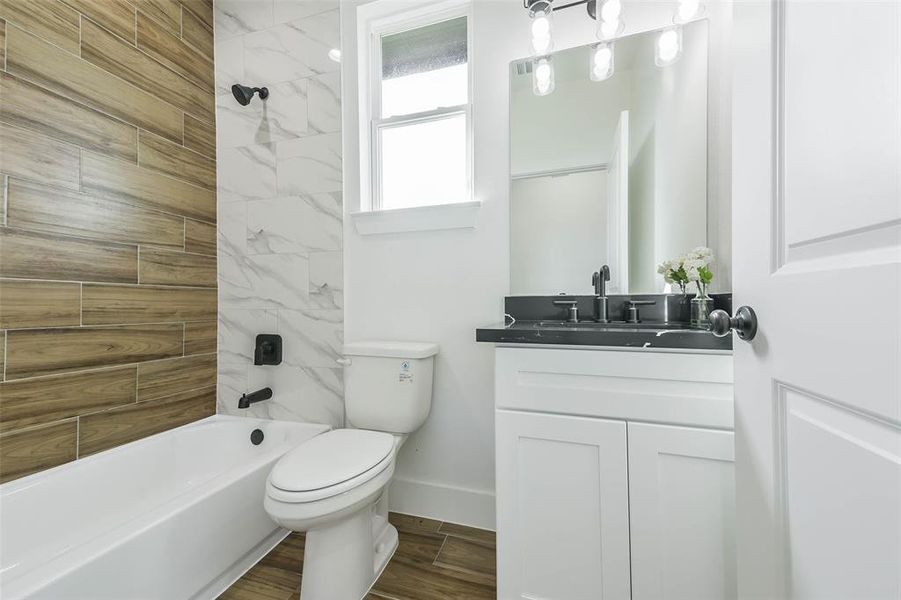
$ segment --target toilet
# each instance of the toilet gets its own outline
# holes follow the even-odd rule
[[[422,425],[431,410],[434,359],[439,347],[433,343],[372,341],[344,345],[346,428],[329,431],[313,438],[283,456],[273,468],[267,481],[264,505],[272,519],[284,528],[306,533],[302,581],[301,600],[358,600],[364,597],[392,556],[398,544],[398,532],[388,521],[387,487],[394,472],[396,454],[408,436]]]

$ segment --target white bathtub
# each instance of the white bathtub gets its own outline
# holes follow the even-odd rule
[[[0,596],[5,600],[29,598],[97,600],[214,598],[288,533],[271,522],[262,505],[266,479],[273,463],[290,448],[329,429],[324,425],[271,421],[218,415],[0,486]],[[265,433],[264,441],[255,447],[250,440],[252,430],[259,428]]]

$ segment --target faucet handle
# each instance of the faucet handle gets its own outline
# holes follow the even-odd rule
[[[568,319],[571,322],[578,322],[579,318],[578,309],[578,300],[554,300],[552,304],[559,306],[564,306],[568,307],[569,316]]]
[[[656,304],[656,300],[626,300],[624,303],[626,311],[626,315],[625,319],[627,323],[641,323],[638,306],[647,305],[652,305]]]

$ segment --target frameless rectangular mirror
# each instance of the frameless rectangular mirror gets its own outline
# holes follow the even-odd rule
[[[546,63],[528,59],[511,64],[511,295],[592,294],[591,275],[604,264],[610,265],[611,279],[606,289],[613,294],[663,293],[664,281],[656,271],[657,264],[707,244],[707,166],[708,26],[704,20],[673,29],[647,32],[617,39],[609,44],[610,53],[596,45],[573,48],[549,56]]]

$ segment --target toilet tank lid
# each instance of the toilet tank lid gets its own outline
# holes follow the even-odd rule
[[[344,344],[343,355],[352,356],[365,356],[416,359],[426,358],[436,355],[439,350],[439,346],[433,343],[417,342],[373,341],[362,341]]]

